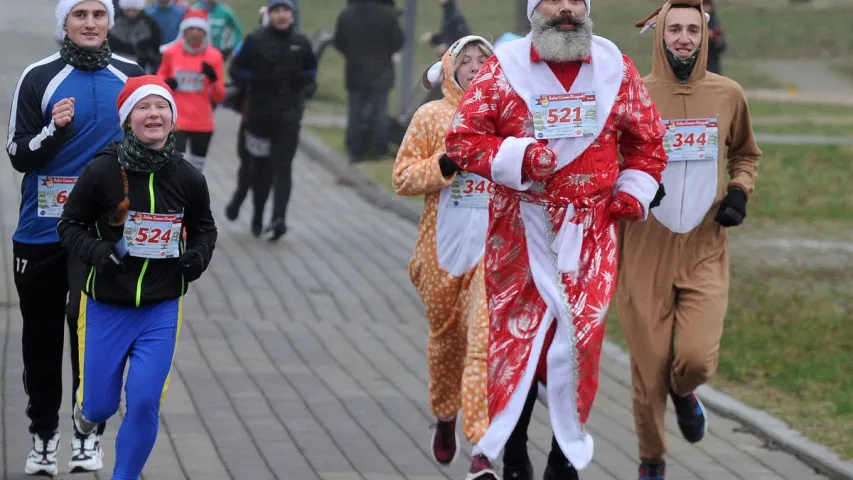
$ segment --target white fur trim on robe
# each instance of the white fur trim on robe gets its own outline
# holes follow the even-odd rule
[[[492,180],[497,183],[518,191],[524,191],[530,188],[532,181],[522,181],[522,168],[525,154],[527,147],[538,142],[533,138],[525,138],[507,137],[501,144],[492,162],[491,170]]]
[[[649,174],[640,170],[634,169],[625,169],[618,175],[615,186],[615,191],[627,193],[639,201],[643,209],[643,220],[647,220],[650,205],[657,193],[659,186],[658,182]]]

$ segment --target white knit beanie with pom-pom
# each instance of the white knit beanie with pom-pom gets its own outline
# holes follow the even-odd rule
[[[64,29],[67,18],[73,8],[86,0],[58,0],[55,10],[57,24],[56,29],[56,39],[62,39],[65,35]],[[114,27],[115,9],[112,0],[96,0],[104,6],[107,12],[109,20],[109,28]]]
[[[541,0],[528,0],[527,7],[527,16],[529,20],[532,20],[532,14],[535,9],[541,2]],[[586,7],[586,16],[588,19],[590,15],[591,5],[591,0],[584,0]]]

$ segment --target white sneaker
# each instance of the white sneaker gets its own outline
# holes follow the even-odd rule
[[[103,465],[102,461],[103,455],[103,451],[100,445],[100,437],[95,432],[86,435],[75,432],[71,442],[72,451],[69,463],[70,473],[94,472],[102,469]]]
[[[33,434],[33,447],[27,458],[25,469],[25,475],[43,475],[54,476],[58,474],[58,468],[56,459],[60,436],[60,432],[57,430],[49,437],[45,438],[37,434]]]

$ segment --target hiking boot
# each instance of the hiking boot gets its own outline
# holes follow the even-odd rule
[[[642,462],[639,467],[638,480],[665,480],[665,462],[661,461],[660,463],[652,463]]]
[[[481,454],[472,457],[471,466],[468,473],[465,478],[465,480],[498,480],[498,475],[496,469],[485,455]]]
[[[543,480],[579,480],[578,472],[573,466],[568,463],[566,463],[558,467],[553,466],[550,464],[547,465],[543,476]]]
[[[251,232],[254,237],[258,238],[262,235],[264,230],[263,223],[263,215],[255,214],[252,220],[251,227]]]
[[[226,207],[225,212],[227,220],[233,221],[238,218],[240,209],[240,205],[232,201]]]
[[[693,392],[686,396],[680,396],[670,389],[670,396],[673,402],[677,416],[677,422],[684,439],[691,443],[696,443],[702,440],[707,429],[707,418],[704,407],[697,395]]]
[[[442,465],[448,465],[452,463],[458,454],[458,439],[456,433],[456,418],[449,420],[438,420],[433,431],[431,442],[431,450],[433,458],[436,462]]]
[[[70,473],[79,473],[100,471],[103,467],[103,452],[100,445],[100,437],[95,431],[87,435],[75,431],[71,442],[72,452],[69,464]]]
[[[534,471],[533,466],[529,458],[517,459],[509,459],[505,454],[503,461],[503,480],[533,480],[534,476]]]
[[[284,219],[275,219],[267,228],[267,232],[270,232],[271,234],[269,241],[273,243],[277,242],[280,238],[286,234],[287,230],[286,224]]]
[[[57,430],[52,432],[43,432],[32,435],[33,445],[26,462],[25,471],[25,475],[54,476],[58,474],[58,466],[56,460],[60,437],[60,432]]]

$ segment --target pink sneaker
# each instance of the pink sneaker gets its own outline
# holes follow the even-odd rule
[[[441,465],[449,465],[454,461],[458,454],[458,445],[459,441],[456,432],[456,418],[450,420],[438,420],[434,429],[431,441],[431,449],[434,460]]]
[[[472,458],[471,466],[465,480],[498,480],[498,475],[496,470],[492,464],[486,456],[482,454],[480,454],[473,457]]]

